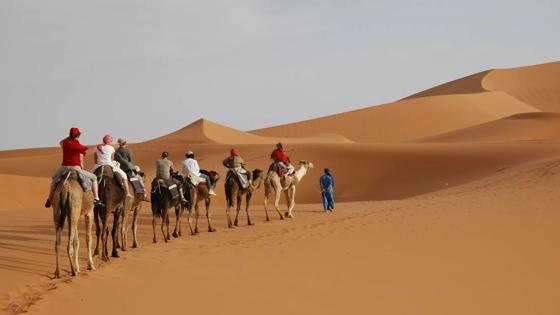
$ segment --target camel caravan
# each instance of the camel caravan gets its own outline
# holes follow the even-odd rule
[[[96,146],[93,153],[95,165],[91,172],[84,169],[84,157],[88,148],[79,142],[81,131],[77,128],[71,128],[68,137],[59,142],[63,152],[62,165],[52,177],[50,192],[44,207],[52,207],[56,234],[55,242],[56,264],[54,278],[60,278],[59,257],[62,232],[68,220],[69,235],[67,251],[70,262],[71,275],[75,277],[80,271],[78,256],[79,249],[78,222],[81,216],[85,217],[87,253],[87,270],[95,270],[93,256],[98,256],[105,261],[109,261],[109,230],[112,238],[111,257],[119,257],[119,250],[126,251],[128,246],[129,219],[131,215],[132,239],[132,248],[138,248],[137,230],[138,218],[143,202],[151,202],[153,243],[157,242],[157,224],[159,219],[161,234],[165,242],[182,236],[182,214],[187,211],[187,221],[191,235],[199,234],[199,203],[204,202],[208,232],[216,232],[211,222],[210,206],[216,185],[220,179],[218,172],[201,170],[192,150],[187,152],[180,171],[175,170],[168,152],[163,152],[156,164],[156,174],[150,185],[149,193],[145,186],[146,176],[134,162],[133,154],[129,149],[125,138],[118,139],[118,150],[113,149],[111,135],[103,136],[103,143]],[[274,206],[280,219],[294,217],[295,196],[297,186],[313,165],[310,161],[300,161],[297,171],[283,149],[282,143],[278,143],[271,155],[272,162],[266,174],[260,169],[246,170],[244,158],[234,148],[223,162],[228,171],[223,184],[227,203],[226,208],[227,227],[232,228],[239,225],[239,216],[244,196],[247,225],[253,225],[249,211],[251,198],[254,192],[264,186],[264,205],[266,221],[270,221],[267,208],[270,192],[275,191]],[[172,207],[175,211],[175,230],[170,234],[170,217],[169,212]],[[280,212],[279,204],[283,192],[288,206],[284,215]],[[95,222],[96,245],[93,251],[92,230]],[[235,205],[236,209],[235,220],[231,219],[230,210]]]

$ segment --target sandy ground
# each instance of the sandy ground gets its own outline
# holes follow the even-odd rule
[[[185,235],[168,243],[152,244],[151,217],[148,203],[141,212],[139,232],[140,247],[121,252],[121,257],[105,263],[96,258],[97,271],[85,271],[84,222],[80,221],[82,274],[70,278],[66,255],[62,256],[62,279],[52,280],[54,263],[52,210],[42,208],[51,176],[60,161],[59,148],[0,151],[0,309],[7,314],[66,314],[133,313],[138,314],[202,312],[217,314],[560,314],[560,301],[559,201],[560,177],[559,78],[560,62],[536,66],[486,71],[432,88],[391,104],[246,133],[201,119],[174,133],[130,146],[151,181],[159,154],[166,150],[177,169],[187,149],[195,151],[202,166],[226,174],[221,162],[233,146],[244,155],[249,168],[267,169],[271,149],[278,140],[284,142],[293,161],[306,160],[315,163],[298,188],[295,218],[280,221],[274,212],[270,223],[264,220],[262,189],[255,194],[251,211],[256,226],[245,226],[245,213],[241,213],[241,227],[227,230],[225,221],[223,179],[219,184],[211,211],[216,233],[206,232],[204,219],[200,236]],[[324,213],[319,202],[318,180],[324,167],[330,167],[336,176],[336,212]],[[92,156],[86,156],[86,167],[92,167]]]

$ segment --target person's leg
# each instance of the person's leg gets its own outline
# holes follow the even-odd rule
[[[94,195],[94,199],[99,200],[98,187],[97,177],[96,175],[92,173],[82,169],[82,173],[86,175],[92,182],[92,190]]]
[[[121,169],[114,166],[113,171],[117,173],[121,179],[126,195],[132,197],[132,196],[130,193],[128,182],[128,178],[126,173]]]
[[[209,192],[209,194],[214,196],[216,195],[213,189],[213,184],[210,178],[207,174],[202,173],[201,172],[200,177],[204,178],[208,186]]]
[[[328,203],[327,194],[326,192],[322,192],[322,197],[324,209],[325,213],[328,209]]]
[[[330,190],[329,190],[327,194],[328,194],[329,209],[332,211],[333,210],[335,206],[334,205],[334,194],[332,189]]]
[[[56,185],[60,179],[60,177],[66,168],[62,165],[55,173],[51,178],[51,183],[50,185],[48,197],[46,202],[45,203],[45,207],[47,208],[51,207],[51,203],[54,191],[56,187]]]

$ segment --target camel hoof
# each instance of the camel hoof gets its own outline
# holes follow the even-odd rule
[[[175,232],[171,235],[175,238],[178,238],[178,234]]]
[[[266,220],[267,222],[270,221],[270,218],[267,217]]]
[[[216,229],[214,228],[209,228],[208,231],[211,232],[216,232]]]
[[[250,222],[249,221],[247,225],[250,226],[254,225],[254,223]]]
[[[138,244],[137,243],[133,243],[132,248],[138,248]]]
[[[116,258],[120,258],[119,254],[117,252],[113,252],[111,256],[112,257]]]
[[[91,271],[95,271],[96,269],[93,265],[89,265],[87,268],[87,270]]]

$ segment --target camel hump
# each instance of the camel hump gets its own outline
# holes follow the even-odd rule
[[[94,173],[99,179],[99,177],[103,177],[109,179],[115,178],[114,177],[115,175],[111,166],[107,165],[100,165],[94,172]]]

